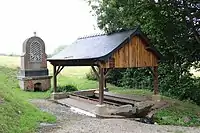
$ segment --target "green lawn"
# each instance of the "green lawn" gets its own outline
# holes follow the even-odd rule
[[[16,77],[16,70],[9,68],[4,67],[0,67],[0,100],[1,98],[0,107],[0,132],[3,133],[29,133],[34,132],[40,121],[41,122],[49,122],[51,123],[56,121],[56,120],[55,116],[53,116],[47,113],[41,111],[28,102],[27,100],[33,98],[44,98],[48,96],[49,94],[48,92],[44,93],[25,92],[20,90],[18,87],[17,81],[15,75]]]
[[[16,75],[16,69],[9,69],[12,68],[16,68],[20,64],[15,64],[18,57],[0,57],[0,64],[4,66],[11,67],[7,69],[4,67],[0,67],[0,78],[1,82],[0,97],[6,98],[4,104],[0,104],[0,124],[5,126],[0,126],[0,132],[2,131],[7,132],[5,131],[20,132],[28,132],[32,131],[37,127],[38,121],[46,121],[51,122],[55,121],[55,118],[48,114],[40,111],[27,102],[28,99],[39,98],[48,98],[51,91],[43,92],[27,92],[20,90],[17,84]],[[156,115],[156,121],[160,124],[176,125],[191,126],[200,126],[200,107],[189,102],[181,102],[181,101],[162,96],[162,99],[166,100],[171,103],[171,106],[163,110],[159,111]],[[89,71],[89,67],[66,67],[58,76],[58,85],[72,85],[76,86],[80,90],[85,89],[98,88],[98,82],[85,79],[85,74]],[[145,95],[151,96],[153,94],[148,90],[143,90],[133,89],[118,87],[108,84],[109,90],[114,93],[124,94],[128,94]],[[50,75],[52,72],[52,66],[48,64],[48,68],[50,69]],[[191,120],[188,122],[183,122],[186,117]],[[14,115],[14,119],[12,122],[11,119]],[[18,114],[15,112],[23,112]]]

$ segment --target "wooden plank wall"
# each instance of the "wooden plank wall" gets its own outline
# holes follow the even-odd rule
[[[112,58],[116,59],[115,60],[115,68],[122,68],[139,67],[144,67],[157,66],[157,59],[155,55],[151,52],[146,50],[145,48],[145,44],[144,43],[139,37],[136,36],[132,38],[132,40],[128,43],[130,44],[126,44],[121,48],[114,53],[113,52]],[[109,64],[108,62],[104,64],[101,65],[105,68],[109,68]]]

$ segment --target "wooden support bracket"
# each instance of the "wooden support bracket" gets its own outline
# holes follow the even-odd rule
[[[57,70],[56,71],[56,76],[61,72],[64,67],[65,66],[59,66]]]
[[[112,69],[108,68],[105,68],[104,71],[104,78],[106,78],[108,74],[109,74]]]
[[[99,74],[95,68],[96,67],[92,66],[91,67],[96,76],[98,80],[100,79],[100,75]]]

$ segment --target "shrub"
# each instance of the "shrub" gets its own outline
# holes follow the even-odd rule
[[[76,86],[72,85],[66,85],[64,86],[58,86],[57,88],[57,92],[68,92],[77,91],[78,90]]]
[[[152,89],[153,81],[153,77],[150,71],[146,68],[128,68],[130,69],[125,69],[127,70],[123,72],[123,75],[121,79],[121,86],[124,86],[129,88],[142,89]]]
[[[112,70],[108,73],[107,80],[107,82],[113,84],[117,86],[122,86],[121,82],[123,81],[121,81],[125,71],[127,70],[125,69],[114,69]]]
[[[86,74],[86,78],[89,80],[97,80],[97,78],[95,74],[91,68],[90,71]]]

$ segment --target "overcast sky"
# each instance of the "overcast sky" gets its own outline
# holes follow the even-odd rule
[[[60,45],[67,45],[74,41],[78,37],[87,34],[93,33],[98,31],[94,31],[94,25],[96,25],[96,21],[94,17],[89,13],[90,8],[84,0],[0,0],[0,53],[10,53],[21,54],[23,41],[32,36],[35,30],[37,32],[37,36],[41,37],[44,41],[46,45],[46,53],[48,54],[52,52],[56,48]]]

